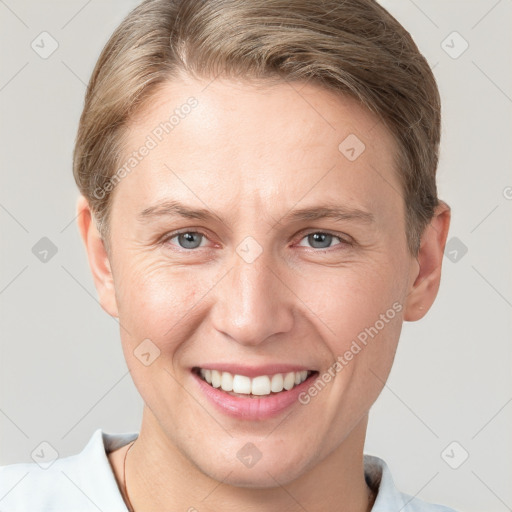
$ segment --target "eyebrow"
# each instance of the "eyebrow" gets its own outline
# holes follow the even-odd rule
[[[167,216],[176,216],[194,219],[205,220],[216,217],[209,209],[199,209],[191,208],[175,200],[167,200],[151,206],[145,209],[138,214],[138,220],[145,221],[155,218]]]
[[[288,222],[309,220],[310,221],[325,218],[341,221],[354,221],[367,224],[371,224],[375,222],[375,216],[370,212],[357,208],[340,205],[329,205],[316,206],[299,209],[293,209],[284,215],[278,222],[284,221]],[[211,211],[207,209],[195,208],[191,208],[175,200],[165,200],[149,207],[145,209],[138,214],[138,219],[142,222],[149,221],[154,218],[178,216],[179,217],[203,220],[218,219],[219,217]]]
[[[335,220],[343,221],[350,220],[368,224],[375,223],[375,216],[370,212],[357,208],[339,205],[335,205],[331,206],[327,205],[323,206],[313,207],[293,210],[280,219],[282,220],[289,221],[316,220],[324,218],[329,218]]]

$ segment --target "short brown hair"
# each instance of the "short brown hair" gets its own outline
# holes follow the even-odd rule
[[[110,190],[105,194],[106,186],[122,162],[124,134],[130,120],[160,86],[185,73],[199,78],[229,77],[289,81],[304,80],[355,98],[382,120],[393,135],[398,149],[395,159],[405,205],[407,242],[411,255],[417,255],[421,234],[432,218],[438,202],[436,184],[441,118],[440,97],[432,71],[409,34],[399,22],[374,0],[145,0],[128,15],[114,32],[101,53],[90,80],[80,121],[73,157],[74,176],[81,193],[88,199],[102,237],[108,245],[109,233]]]

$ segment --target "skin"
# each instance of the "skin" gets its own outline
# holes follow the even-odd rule
[[[101,304],[106,313],[119,318],[123,351],[133,379],[145,403],[140,435],[128,454],[126,472],[129,498],[135,510],[266,511],[299,510],[363,512],[372,507],[364,477],[363,453],[369,410],[381,391],[391,369],[403,321],[417,321],[427,313],[438,292],[444,248],[450,222],[450,207],[442,202],[422,237],[420,253],[415,258],[407,250],[403,199],[393,160],[395,142],[387,129],[374,115],[349,98],[343,98],[311,84],[298,83],[267,86],[218,78],[211,83],[185,78],[167,84],[155,94],[150,107],[135,117],[126,140],[127,155],[141,146],[150,132],[191,95],[198,99],[198,106],[115,187],[112,200],[110,251],[106,251],[85,198],[78,198],[78,222]],[[216,410],[202,395],[189,369],[207,362],[258,364],[286,362],[325,372],[359,334],[397,302],[403,307],[307,406],[297,403],[274,419],[253,421],[231,418]],[[290,222],[283,218],[290,210],[329,203],[360,208],[374,214],[374,224],[348,220],[319,219]],[[215,213],[217,218],[209,221],[168,216],[143,222],[137,214],[159,200],[171,198]],[[337,147],[351,132],[364,142],[366,149],[355,161],[349,161]],[[134,356],[133,351],[147,337],[160,349],[160,356],[147,367]],[[250,264],[235,249],[249,235],[260,244],[263,253]],[[256,465],[249,469],[238,461],[237,452],[249,441],[263,454]],[[199,248],[186,249],[181,238],[169,236],[179,229],[206,233],[195,240]],[[125,446],[108,455],[120,487]],[[334,234],[330,242],[317,243],[306,235],[320,232]]]

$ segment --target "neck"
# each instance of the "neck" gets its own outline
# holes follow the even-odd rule
[[[370,512],[375,499],[366,484],[364,477],[363,451],[368,415],[364,417],[337,449],[293,481],[283,485],[275,478],[275,486],[266,488],[255,488],[241,487],[217,480],[204,473],[195,465],[175,446],[168,439],[149,410],[145,406],[142,424],[139,436],[131,448],[126,461],[125,474],[128,496],[135,512],[148,512],[164,510],[184,510],[194,512],[243,510],[248,512],[264,510],[270,512],[314,510],[318,512]],[[229,472],[224,479],[229,482]]]

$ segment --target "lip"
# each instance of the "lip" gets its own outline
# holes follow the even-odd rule
[[[298,398],[301,392],[305,391],[320,374],[316,371],[303,382],[290,390],[255,398],[237,396],[233,396],[223,391],[219,388],[214,388],[193,371],[190,372],[198,386],[200,391],[214,406],[218,410],[224,414],[234,418],[246,420],[264,420],[277,416],[294,405],[300,405]],[[237,365],[205,365],[200,368],[215,369],[231,371],[227,368],[232,368],[234,373],[248,376],[267,375],[289,371],[299,371],[308,369],[303,367],[280,365],[260,367],[244,367]],[[274,370],[274,368],[287,368],[284,370]]]

